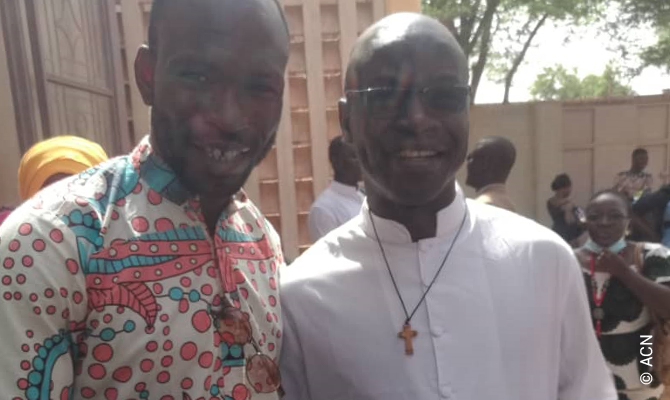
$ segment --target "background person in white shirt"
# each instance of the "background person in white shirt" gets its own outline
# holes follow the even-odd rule
[[[344,142],[342,135],[333,139],[329,146],[329,159],[334,171],[334,178],[330,185],[320,194],[310,209],[308,220],[310,238],[313,243],[331,231],[348,221],[359,213],[364,197],[358,189],[358,184],[361,179],[361,169],[355,152],[351,145]]]
[[[359,215],[318,242],[282,272],[281,285],[284,325],[280,367],[287,400],[616,400],[613,380],[604,362],[592,329],[582,275],[570,248],[555,233],[521,216],[465,199],[454,177],[467,155],[469,89],[467,60],[451,33],[437,21],[421,15],[404,13],[386,17],[362,34],[355,45],[346,77],[346,99],[340,103],[341,127],[359,155],[368,197]]]
[[[507,192],[506,183],[516,158],[516,150],[513,144],[509,139],[499,136],[488,136],[479,140],[474,149],[467,157],[467,172],[466,185],[473,187],[477,191],[475,200],[515,212],[516,208]]]

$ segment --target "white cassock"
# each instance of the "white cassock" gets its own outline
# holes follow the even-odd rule
[[[315,242],[319,239],[327,234],[334,229],[342,225],[360,213],[361,207],[365,197],[362,194],[356,187],[343,184],[333,180],[330,185],[321,193],[311,207],[308,218],[308,224],[311,242]]]
[[[464,199],[459,187],[455,201],[439,212],[436,237],[412,242],[408,231],[398,223],[375,216],[375,223],[401,294],[410,312],[418,302],[438,269],[467,209],[469,213],[462,231],[444,268],[410,323],[419,334],[413,339],[414,355],[405,355],[404,340],[397,338],[406,317],[377,244],[365,202],[359,216],[329,234],[281,272],[281,298],[284,316],[283,346],[280,361],[283,385],[287,400],[558,400],[617,400],[612,377],[607,369],[593,330],[581,272],[570,248],[553,232],[525,218],[504,210]]]

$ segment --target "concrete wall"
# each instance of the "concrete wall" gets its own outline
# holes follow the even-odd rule
[[[510,195],[517,205],[519,213],[549,225],[551,221],[546,210],[546,200],[553,194],[549,184],[558,173],[569,173],[573,182],[573,198],[577,204],[584,205],[595,191],[612,187],[616,173],[630,168],[631,152],[638,147],[643,147],[649,151],[650,161],[647,170],[654,177],[654,189],[667,182],[670,165],[669,139],[670,135],[670,96],[642,96],[631,98],[597,99],[588,101],[550,102],[476,106],[471,109],[470,145],[485,135],[499,135],[511,138],[517,149],[517,161],[507,183]],[[461,182],[465,182],[465,171],[461,170],[458,176]],[[474,193],[470,188],[465,191],[471,197]]]
[[[387,14],[390,14],[400,12],[421,12],[421,0],[386,0],[386,10]]]
[[[15,113],[10,85],[8,61],[6,56],[5,41],[3,35],[2,25],[0,28],[0,141],[3,145],[0,145],[0,206],[17,204],[19,199],[17,181],[17,171],[21,154],[18,139],[16,124]]]
[[[517,150],[516,162],[508,180],[508,190],[520,214],[539,220],[544,223],[551,223],[545,205],[546,199],[552,195],[548,182],[563,169],[562,156],[562,104],[554,102],[546,103],[521,103],[506,105],[486,105],[472,107],[470,114],[470,149],[482,137],[492,135],[505,136],[513,142]],[[458,174],[459,182],[465,183],[465,166]],[[470,188],[466,188],[466,195],[473,197],[475,192]]]

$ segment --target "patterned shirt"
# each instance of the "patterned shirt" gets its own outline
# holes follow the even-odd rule
[[[632,400],[643,400],[659,398],[664,389],[660,384],[661,380],[650,366],[643,361],[647,358],[640,349],[641,335],[651,335],[654,324],[648,308],[619,280],[604,272],[596,272],[592,278],[588,266],[581,265],[592,315],[596,307],[594,297],[594,284],[599,297],[604,295],[601,306],[602,313],[600,345],[608,366],[614,375],[615,383],[621,399]],[[641,272],[645,277],[659,284],[670,284],[670,250],[658,244],[644,242],[643,247],[644,265]],[[653,382],[646,386],[640,382],[640,376],[645,373],[653,374]],[[594,314],[594,327],[596,322]]]
[[[189,195],[170,170],[157,158],[146,137],[130,155],[116,158],[51,186],[15,211],[0,228],[0,261],[2,267],[0,310],[3,320],[0,330],[4,348],[0,362],[0,383],[6,399],[192,399],[259,400],[278,399],[276,388],[268,386],[275,377],[271,371],[278,356],[281,336],[281,313],[277,291],[279,269],[284,263],[277,234],[242,191],[236,195],[218,220],[214,236],[208,234],[198,199]]]
[[[643,172],[636,173],[629,171],[623,171],[618,173],[615,179],[614,186],[614,190],[618,191],[626,196],[631,200],[637,200],[641,195],[650,191],[653,183],[653,179],[651,174]]]

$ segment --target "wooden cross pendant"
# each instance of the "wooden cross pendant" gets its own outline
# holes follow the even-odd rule
[[[404,339],[405,343],[405,351],[406,355],[413,355],[412,337],[413,338],[417,336],[417,331],[412,330],[411,323],[405,323],[402,331],[398,333],[398,338]]]

